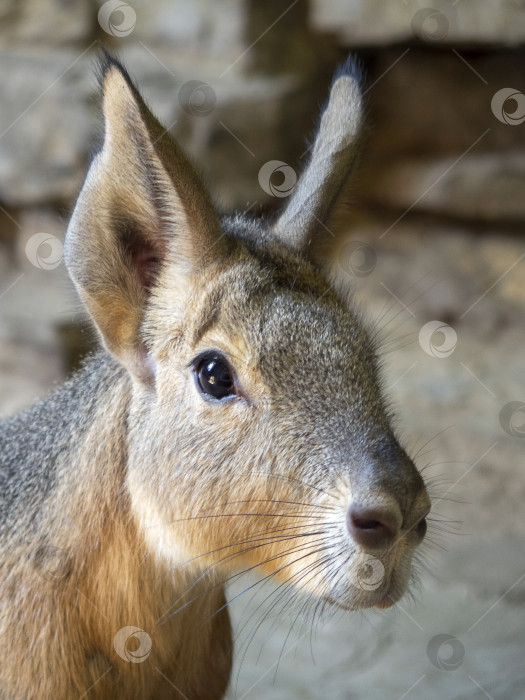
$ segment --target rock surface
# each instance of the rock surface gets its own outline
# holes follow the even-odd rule
[[[302,0],[285,8],[276,0],[262,4],[241,0],[218,3],[158,0],[134,4],[78,0],[65,6],[57,0],[3,4],[0,34],[0,92],[4,97],[0,118],[0,206],[13,208],[54,203],[70,207],[81,183],[101,129],[93,65],[102,45],[119,54],[160,118],[195,160],[224,209],[272,206],[279,202],[259,185],[258,175],[265,163],[279,159],[296,170],[305,156],[306,136],[311,134],[333,69],[349,49],[355,49],[366,70],[369,120],[374,126],[363,162],[363,196],[375,205],[388,206],[402,213],[409,206],[457,217],[517,225],[525,220],[521,190],[525,180],[525,97],[522,76],[525,12],[520,2],[501,0],[497,3],[408,1],[391,4],[334,0],[312,3],[310,17]],[[501,49],[504,43],[517,47],[513,52]],[[369,46],[382,45],[371,56]],[[430,197],[425,191],[436,180]],[[447,168],[457,162],[449,176]]]
[[[0,33],[0,93],[4,98],[0,117],[0,206],[32,206],[48,203],[70,206],[84,177],[88,163],[102,129],[98,106],[98,88],[93,69],[103,46],[119,55],[160,119],[190,153],[214,189],[222,209],[272,202],[272,196],[259,186],[258,175],[261,166],[270,160],[297,161],[305,146],[305,135],[311,132],[326,90],[327,76],[322,75],[327,55],[335,53],[321,42],[313,52],[305,4],[290,6],[284,14],[278,1],[252,6],[244,0],[217,3],[156,0],[145,5],[77,0],[63,11],[59,0],[45,0],[45,5],[29,1],[25,3],[6,3]],[[275,31],[265,32],[275,22]]]
[[[497,0],[489,3],[470,0],[459,2],[448,0],[405,0],[401,3],[385,3],[380,0],[356,0],[349,2],[342,0],[313,0],[313,21],[318,27],[336,34],[341,42],[350,47],[359,46],[372,46],[417,41],[438,45],[463,45],[480,47],[489,44],[500,44],[513,46],[525,44],[525,8],[521,0]]]
[[[361,195],[375,206],[388,207],[402,215],[406,210],[427,211],[446,217],[504,225],[524,224],[525,216],[524,200],[521,194],[525,186],[525,128],[509,118],[518,109],[525,121],[525,95],[520,98],[520,105],[501,91],[523,88],[522,71],[523,53],[463,55],[447,50],[435,57],[430,53],[415,48],[403,52],[398,49],[383,52],[377,60],[374,75],[382,76],[368,88],[370,119],[373,125],[363,157]]]
[[[24,45],[28,48],[43,47],[46,51],[51,47],[62,46],[68,44],[80,44],[92,33],[92,21],[94,6],[90,0],[27,0],[21,2],[17,0],[4,0],[0,5],[0,44],[2,48]]]
[[[59,49],[52,52],[42,52],[37,49],[17,49],[0,51],[0,92],[2,96],[2,109],[0,113],[0,202],[16,207],[47,203],[71,201],[81,185],[94,130],[94,114],[90,105],[95,85],[90,59],[75,50]]]

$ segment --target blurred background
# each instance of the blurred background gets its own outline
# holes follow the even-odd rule
[[[102,45],[119,54],[155,112],[196,161],[221,210],[270,213],[285,202],[308,155],[308,146],[335,67],[352,51],[366,73],[367,135],[344,237],[333,260],[338,273],[351,283],[364,315],[384,336],[384,382],[394,402],[404,443],[428,479],[434,499],[433,518],[420,561],[421,589],[389,611],[335,616],[319,623],[313,636],[307,618],[271,613],[256,632],[267,606],[257,607],[273,590],[266,586],[260,599],[241,594],[232,605],[239,635],[237,665],[229,698],[364,698],[484,698],[514,700],[525,697],[525,233],[525,0],[264,0],[108,0],[0,0],[0,416],[21,409],[64,378],[94,342],[63,269],[62,244],[70,213],[101,129],[98,94],[93,65]]]

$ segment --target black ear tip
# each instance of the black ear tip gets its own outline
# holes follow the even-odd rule
[[[97,57],[95,65],[95,72],[100,86],[102,87],[106,76],[109,71],[113,66],[117,66],[119,69],[122,67],[116,56],[109,52],[106,48],[102,47]]]
[[[339,78],[343,76],[348,76],[354,79],[358,85],[362,86],[365,80],[365,71],[361,59],[354,55],[350,54],[342,64],[340,64],[335,73],[333,81],[334,82]]]
[[[127,71],[122,63],[115,54],[109,52],[106,48],[102,47],[96,62],[95,71],[100,88],[102,89],[107,75],[111,69],[116,68],[122,75],[130,86],[134,87],[131,79]]]

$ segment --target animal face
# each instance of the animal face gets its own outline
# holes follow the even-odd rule
[[[360,100],[355,77],[344,71],[334,83],[309,164],[283,214],[273,223],[235,217],[219,219],[189,163],[145,106],[121,66],[109,60],[103,78],[106,136],[103,149],[94,161],[70,225],[66,253],[69,270],[105,344],[129,372],[133,389],[127,482],[133,506],[148,545],[162,561],[196,581],[207,575],[216,584],[245,569],[347,609],[390,605],[402,595],[408,582],[412,554],[424,535],[429,502],[420,474],[394,437],[379,385],[375,347],[359,318],[336,289],[315,250],[318,222],[329,222],[355,154],[355,139],[360,121]]]
[[[312,265],[280,248],[271,254],[240,243],[230,251],[228,263],[212,267],[206,281],[196,279],[179,300],[168,269],[146,315],[156,376],[156,393],[146,392],[137,410],[138,423],[134,435],[133,489],[144,524],[155,550],[173,566],[186,566],[195,576],[213,569],[218,581],[249,568],[263,579],[269,576],[348,609],[391,604],[405,591],[414,547],[422,540],[419,525],[429,507],[422,480],[392,434],[379,389],[374,346],[360,322]],[[401,522],[392,524],[395,534],[379,542],[355,542],[349,513],[356,504],[365,509],[392,511]]]

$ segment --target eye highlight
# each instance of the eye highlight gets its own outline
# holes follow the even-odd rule
[[[233,370],[227,360],[223,356],[216,352],[212,352],[202,355],[196,359],[194,365],[194,373],[198,389],[205,398],[211,398],[220,401],[236,395],[234,374]]]

